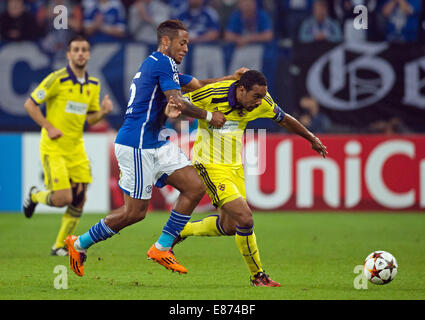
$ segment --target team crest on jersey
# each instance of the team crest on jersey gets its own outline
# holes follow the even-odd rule
[[[146,193],[151,193],[152,191],[152,185],[148,185],[148,187],[147,185],[145,189]]]
[[[46,97],[46,91],[43,89],[39,89],[36,93],[37,99],[42,100]]]
[[[219,190],[224,191],[225,189],[225,184],[221,184],[221,182],[218,187]]]
[[[178,73],[174,73],[173,75],[173,79],[175,83],[176,82],[179,86],[180,85]]]

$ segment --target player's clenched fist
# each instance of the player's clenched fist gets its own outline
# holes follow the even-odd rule
[[[113,104],[111,100],[110,99],[108,94],[106,94],[103,99],[101,105],[101,109],[105,116],[106,115],[113,111]]]
[[[212,114],[212,118],[209,122],[211,125],[217,128],[220,128],[225,124],[226,120],[225,115],[220,112],[213,112]]]
[[[63,136],[63,135],[62,131],[52,126],[47,126],[45,127],[49,138],[52,140],[58,139],[59,138]]]

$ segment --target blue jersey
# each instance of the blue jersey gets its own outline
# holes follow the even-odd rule
[[[144,149],[158,148],[162,145],[167,142],[166,137],[160,136],[160,133],[163,128],[166,118],[164,111],[167,101],[163,92],[170,90],[181,90],[181,87],[189,83],[193,77],[188,75],[180,74],[177,69],[177,66],[174,60],[160,52],[156,51],[145,59],[133,79],[130,89],[130,94],[124,121],[117,135],[115,142],[118,144]]]

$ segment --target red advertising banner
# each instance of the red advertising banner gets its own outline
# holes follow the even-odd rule
[[[347,135],[337,136],[327,135],[320,137],[322,141],[327,147],[329,154],[326,159],[319,157],[302,138],[292,136],[274,135],[267,135],[266,152],[260,155],[266,163],[266,171],[261,175],[246,175],[247,198],[252,207],[259,210],[423,210],[425,206],[425,136],[383,136],[365,135],[355,136]]]
[[[380,135],[324,135],[319,137],[327,147],[329,153],[326,160],[314,152],[307,141],[294,135],[268,134],[264,136],[257,135],[252,139],[246,138],[244,151],[247,200],[254,210],[269,211],[296,210],[325,210],[329,211],[352,210],[398,210],[416,211],[425,209],[425,135],[415,135],[386,136]],[[167,186],[159,190],[155,188],[151,202],[151,210],[169,210],[178,196],[178,192]],[[207,211],[213,208],[206,194],[196,211]],[[117,171],[112,184],[116,184],[118,177]]]

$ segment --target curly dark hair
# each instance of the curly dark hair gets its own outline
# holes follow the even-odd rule
[[[242,86],[248,91],[250,91],[254,85],[265,86],[267,86],[267,81],[264,75],[260,72],[256,70],[249,70],[243,74],[238,82],[237,86]]]

